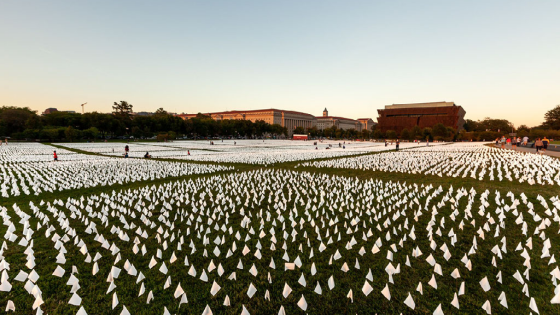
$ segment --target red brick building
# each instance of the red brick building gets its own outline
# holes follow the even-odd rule
[[[384,109],[377,110],[379,115],[377,129],[383,132],[393,130],[399,134],[404,129],[410,130],[415,126],[422,128],[428,127],[430,128],[439,123],[453,128],[457,131],[463,129],[464,122],[465,111],[462,107],[457,105],[453,102],[432,102],[430,103],[400,104],[387,105]]]

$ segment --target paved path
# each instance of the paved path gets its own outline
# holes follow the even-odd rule
[[[536,154],[536,149],[534,148],[521,147],[517,147],[516,151],[525,152]],[[547,150],[545,153],[545,155],[556,157],[560,158],[560,152]],[[511,150],[511,146],[506,145],[506,150]],[[495,146],[498,148],[500,148],[500,146]]]

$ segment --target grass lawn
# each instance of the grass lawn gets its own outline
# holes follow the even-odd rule
[[[133,314],[163,314],[164,306],[173,314],[201,314],[208,303],[214,314],[241,314],[243,304],[251,314],[277,314],[281,305],[289,315],[305,313],[296,305],[303,294],[309,306],[308,314],[432,314],[441,302],[444,314],[483,314],[482,305],[486,300],[491,302],[493,314],[527,313],[530,299],[521,292],[523,286],[512,275],[517,271],[524,273],[523,260],[514,248],[532,235],[531,266],[529,288],[541,314],[557,314],[560,307],[549,303],[554,294],[550,284],[548,258],[540,259],[544,240],[532,234],[541,223],[533,220],[520,196],[523,192],[541,217],[548,217],[537,195],[547,199],[558,195],[558,187],[521,184],[517,182],[481,181],[473,179],[339,169],[323,169],[296,167],[300,161],[267,166],[232,164],[237,170],[216,174],[185,176],[151,181],[0,199],[0,206],[6,207],[14,223],[19,221],[14,205],[32,214],[31,202],[50,220],[37,230],[38,219],[32,218],[29,226],[35,230],[33,249],[37,263],[35,270],[42,276],[37,282],[46,301],[42,308],[47,314],[75,314],[79,307],[66,304],[72,295],[66,283],[72,267],[77,266],[82,304],[89,314],[120,314],[123,304]],[[11,293],[0,292],[0,308],[12,299],[16,305],[16,314],[35,314],[31,310],[34,298],[24,290],[24,283],[13,280],[16,274],[13,270],[26,270],[24,247],[8,241],[3,255],[10,264]],[[512,202],[510,191],[519,202],[518,210],[524,214],[529,234],[524,235],[512,212],[508,212],[498,237],[494,236],[498,224],[488,223],[488,215],[498,222],[496,197],[511,206]],[[63,246],[67,249],[64,278],[50,276],[57,266],[53,235],[73,234]],[[84,240],[91,257],[100,252],[99,273],[92,275],[93,262],[84,262],[85,257],[75,243],[77,239]],[[553,222],[546,234],[553,245],[551,253],[557,252],[560,242],[558,222]],[[427,285],[435,271],[425,259],[431,254],[441,266],[442,276],[436,274],[437,290]],[[114,290],[108,294],[109,282],[105,281],[113,264],[122,269]],[[120,249],[121,261],[95,239],[98,234]],[[147,277],[139,282],[122,268],[127,260]],[[293,271],[284,271],[284,253],[292,261],[299,256],[303,266]],[[479,244],[475,254],[468,255],[473,267],[470,272],[460,260],[472,248],[475,235]],[[500,260],[491,250],[506,236],[507,251]],[[460,310],[450,305],[463,280],[466,284],[465,295],[459,296]],[[188,304],[182,305],[173,295],[179,282],[188,299]],[[367,297],[361,292],[370,269],[372,274],[372,291]],[[467,192],[475,190],[474,198],[460,197],[454,204],[451,200],[463,186]],[[392,275],[394,284],[390,284],[385,268],[390,264],[400,267],[401,273]],[[480,216],[481,195],[486,189],[490,192],[487,199],[490,205]],[[132,253],[136,236],[148,252],[144,255]],[[493,289],[485,293],[478,283],[486,275]],[[403,303],[410,292],[416,304],[414,312]],[[222,265],[225,274],[207,270],[211,262]],[[96,224],[97,233],[87,234],[85,219]],[[507,295],[508,310],[499,304],[498,297],[502,291]],[[147,266],[160,249],[162,257],[152,269]],[[214,280],[222,287],[215,297],[209,293]],[[446,261],[440,248],[445,243],[452,257]],[[372,248],[378,238],[383,242],[379,252],[373,255]],[[246,293],[251,282],[258,292],[250,299]],[[287,298],[281,296],[286,282],[293,290]],[[122,240],[114,228],[124,231],[130,238],[129,242]],[[391,302],[380,293],[387,284],[390,290]],[[111,302],[115,291],[120,304],[112,311]],[[423,251],[423,256],[412,258],[412,252],[417,246]],[[454,279],[448,275],[457,267],[462,278]],[[483,239],[479,234],[486,222],[490,228]],[[452,229],[458,236],[454,246],[448,234]],[[237,249],[230,258],[224,258],[235,242]],[[147,232],[147,239],[135,234],[138,227]],[[336,286],[330,291],[327,284],[332,275]],[[158,271],[163,261],[169,270],[167,274]],[[199,279],[204,268],[208,276],[207,283]],[[151,290],[155,298],[147,305],[146,298]],[[317,283],[322,287],[322,295],[313,292]],[[222,306],[227,294],[233,306]],[[253,264],[258,272],[255,277],[248,272]],[[409,229],[414,225],[416,240],[412,240]],[[500,284],[495,277],[501,269],[503,280]],[[423,295],[416,291],[419,282],[423,283]],[[56,210],[39,205],[42,201],[54,206]],[[429,233],[438,247],[432,251]],[[345,262],[350,267],[348,273],[340,270]],[[214,243],[217,237],[225,238],[223,245]],[[393,261],[386,259],[392,244]],[[455,220],[449,219],[456,208],[459,212]],[[0,234],[6,235],[7,226],[1,225]],[[306,286],[297,283],[303,273]],[[195,268],[197,276],[188,275],[191,267]],[[169,275],[172,285],[163,289]],[[47,239],[47,225],[54,228]],[[237,281],[226,279],[236,272]],[[311,272],[312,262],[318,271],[315,275]],[[64,205],[53,205],[54,200],[61,200]],[[466,209],[472,209],[472,218],[466,215]],[[341,259],[331,259],[339,250]],[[259,245],[262,258],[255,257]],[[221,252],[217,257],[213,252],[217,246]],[[146,292],[137,297],[143,284]],[[270,268],[271,259],[275,261],[276,269]],[[327,245],[323,252],[319,251],[321,243]],[[354,301],[346,297],[351,289]],[[414,215],[420,206],[423,215]],[[357,244],[345,249],[353,239]],[[169,263],[174,253],[178,261]],[[242,254],[245,245],[251,252]],[[268,289],[271,301],[264,298]],[[493,257],[497,260],[497,267],[492,266]],[[407,256],[413,267],[406,266]],[[237,269],[241,259],[244,269]],[[267,236],[258,236],[262,229]],[[181,237],[185,240],[178,250]],[[358,253],[363,246],[366,254]],[[373,234],[364,240],[369,230]],[[355,226],[351,221],[361,219]],[[357,259],[361,268],[355,268]]]

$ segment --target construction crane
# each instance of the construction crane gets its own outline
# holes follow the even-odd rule
[[[82,114],[84,114],[84,105],[88,104],[86,103],[88,102],[81,104],[82,110]]]

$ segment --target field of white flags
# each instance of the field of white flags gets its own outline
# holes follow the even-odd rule
[[[22,195],[38,195],[43,192],[52,192],[100,186],[105,186],[165,178],[208,173],[233,169],[231,167],[215,165],[177,163],[161,161],[136,159],[121,159],[75,153],[67,150],[36,143],[12,144],[0,147],[0,194],[2,198]],[[53,161],[53,153],[56,149],[59,159],[58,163]]]
[[[455,144],[429,147],[424,146],[396,152],[387,152],[379,154],[320,161],[304,162],[299,165],[321,168],[332,168],[355,169],[370,171],[396,172],[412,174],[420,174],[477,179],[483,181],[512,181],[534,185],[560,185],[560,160],[550,156],[516,152],[511,150],[503,150],[486,146],[480,143],[459,143]]]
[[[5,232],[1,252],[0,298],[2,306],[19,314],[246,314],[397,314],[401,313],[452,314],[557,314],[560,310],[560,271],[557,264],[560,202],[557,197],[546,198],[508,192],[480,191],[475,188],[449,187],[369,180],[291,171],[260,170],[180,180],[138,188],[2,207],[0,211]]]
[[[134,142],[129,144],[117,143],[65,143],[57,144],[71,148],[89,152],[115,156],[121,156],[125,153],[124,149],[125,145],[129,146],[129,157],[142,157],[148,152],[155,158],[179,159],[185,160],[211,162],[256,164],[261,165],[287,162],[329,158],[393,150],[395,149],[395,143],[386,147],[384,143],[377,142],[343,141],[331,141],[327,140],[314,145],[314,141],[271,140],[220,140],[215,140],[212,146],[209,141],[177,141],[164,143],[148,142]],[[413,143],[400,143],[400,149],[415,148],[421,145]]]
[[[123,158],[125,143],[63,143],[59,144],[15,143],[0,147],[0,237],[0,309],[12,314],[281,314],[560,314],[560,270],[558,266],[560,235],[559,160],[551,157],[507,151],[471,143],[424,145],[402,143],[397,153],[394,145],[374,142],[314,141],[260,140],[216,140],[214,145],[204,141],[136,142],[128,144],[131,158]],[[53,162],[53,150],[57,150],[59,161]],[[155,159],[141,158],[148,151]]]

